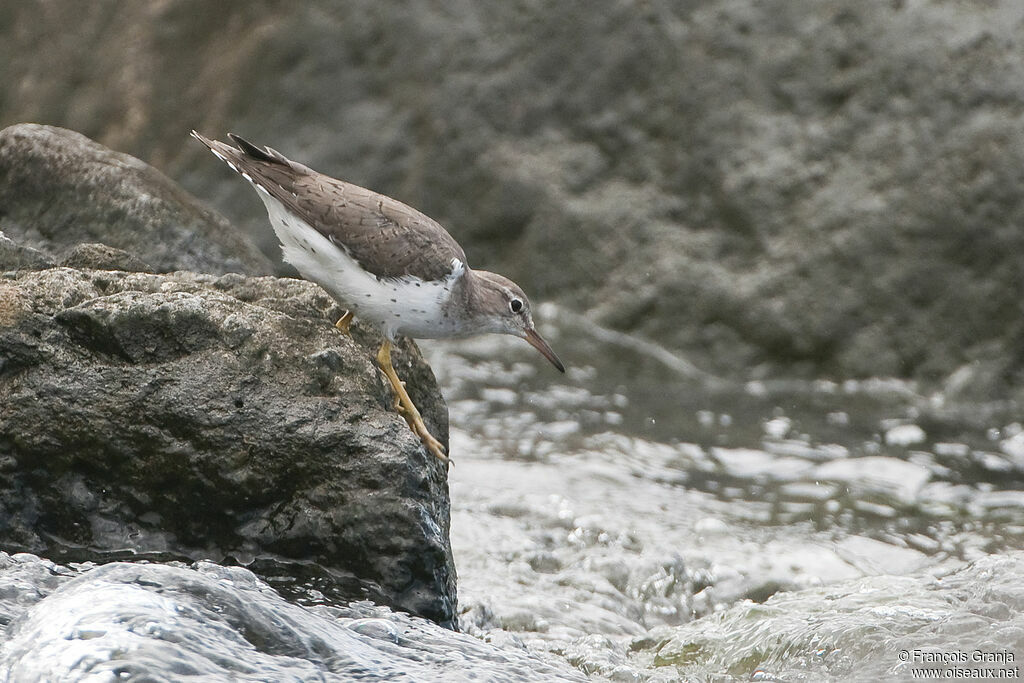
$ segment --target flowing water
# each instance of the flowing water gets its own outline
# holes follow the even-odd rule
[[[541,329],[553,329],[552,343],[572,370],[562,378],[516,339],[480,338],[427,351],[449,399],[452,425],[452,538],[460,579],[461,622],[465,632],[565,659],[584,672],[620,680],[884,680],[909,677],[915,661],[900,661],[900,649],[973,654],[977,648],[1024,654],[1024,582],[1021,578],[1024,538],[1024,431],[1007,404],[952,406],[940,395],[921,396],[912,384],[890,380],[847,382],[770,381],[730,383],[715,379],[652,344],[598,328],[584,319],[547,307]]]
[[[553,307],[541,307],[539,325],[571,370],[561,376],[520,340],[495,337],[421,345],[448,398],[451,418],[452,541],[458,570],[461,635],[369,604],[329,605],[310,587],[306,601],[288,602],[244,568],[173,564],[58,565],[30,556],[0,557],[0,680],[296,680],[491,680],[747,681],[910,680],[916,668],[943,657],[945,669],[1013,668],[1024,655],[1024,430],[1007,404],[954,406],[903,381],[721,381],[649,342],[611,332]]]

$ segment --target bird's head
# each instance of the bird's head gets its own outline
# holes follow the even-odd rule
[[[483,331],[513,335],[524,339],[533,346],[561,372],[565,373],[565,367],[546,341],[537,332],[533,321],[530,302],[521,288],[509,279],[497,274],[485,271],[473,271],[477,277],[477,288],[476,295],[480,304],[481,327]]]

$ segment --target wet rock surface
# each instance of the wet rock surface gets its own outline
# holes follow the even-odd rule
[[[68,264],[103,268],[107,265],[99,247],[93,247],[91,253],[82,252],[82,243],[99,243],[134,254],[138,262],[118,264],[128,269],[158,271],[189,270],[214,273],[239,272],[257,275],[270,274],[270,264],[249,239],[154,168],[130,156],[108,149],[76,132],[61,128],[31,124],[19,124],[0,130],[0,230],[23,247],[36,249]]]
[[[445,468],[425,451],[390,405],[391,397],[370,359],[380,338],[356,326],[353,339],[341,336],[329,320],[340,313],[322,290],[304,281],[178,273],[167,275],[58,268],[9,272],[0,282],[0,502],[0,543],[5,548],[85,561],[127,553],[239,562],[278,577],[293,571],[310,577],[335,599],[366,598],[442,622],[451,621],[455,603],[455,576],[447,535],[449,511]],[[446,439],[443,400],[422,373],[410,385],[434,433]],[[397,354],[398,372],[422,361],[410,345]]]

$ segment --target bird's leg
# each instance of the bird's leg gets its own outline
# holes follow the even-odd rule
[[[350,336],[350,326],[353,319],[353,312],[349,310],[337,321],[335,325],[341,332],[347,336]]]
[[[413,403],[406,390],[403,383],[398,377],[392,365],[391,358],[391,344],[390,340],[385,339],[377,355],[378,364],[390,383],[396,399],[396,407],[403,416],[411,429],[421,440],[428,450],[430,452],[445,463],[450,462],[443,448],[443,444],[430,434],[419,412]]]

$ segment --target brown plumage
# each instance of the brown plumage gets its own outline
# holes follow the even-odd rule
[[[395,199],[323,174],[288,159],[273,149],[262,149],[234,134],[228,134],[242,150],[193,132],[195,137],[242,174],[248,176],[296,215],[341,247],[367,271],[379,277],[391,278],[409,275],[425,280],[437,280],[450,273],[452,258],[467,263],[463,249],[440,224],[422,213]]]

